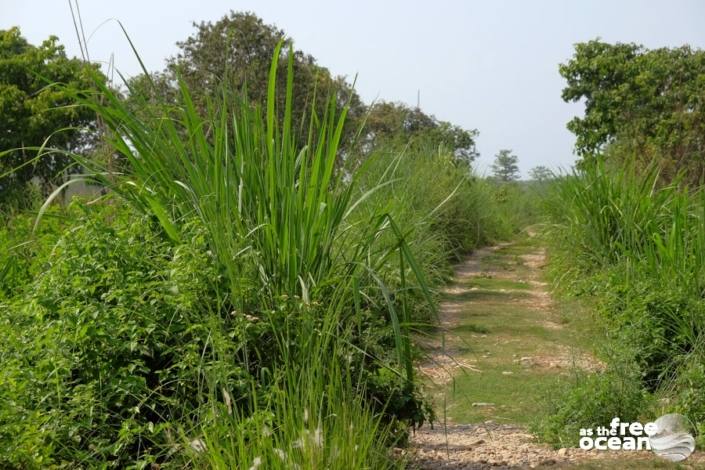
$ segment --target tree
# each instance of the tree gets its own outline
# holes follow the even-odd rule
[[[373,104],[369,110],[365,126],[365,146],[369,150],[383,144],[396,143],[406,146],[442,147],[453,154],[456,160],[469,164],[478,156],[475,139],[479,133],[475,130],[467,130],[447,122],[438,120],[435,116],[426,114],[418,108],[411,108],[402,103],[382,102]]]
[[[54,180],[69,163],[69,158],[56,154],[33,161],[38,153],[23,148],[41,145],[51,135],[49,145],[54,148],[75,151],[84,149],[90,145],[95,134],[95,115],[84,107],[73,107],[70,95],[65,89],[50,84],[57,82],[82,89],[88,88],[93,83],[89,69],[97,70],[98,65],[88,65],[77,59],[67,59],[63,46],[59,45],[57,37],[51,36],[39,46],[30,45],[21,35],[19,28],[14,27],[8,30],[0,30],[0,114],[2,121],[0,132],[0,151],[14,150],[0,157],[0,175],[16,170],[0,181],[0,200],[5,200],[11,192],[18,191],[34,178],[45,184]]]
[[[541,165],[532,168],[529,172],[531,179],[535,181],[542,182],[552,179],[556,176],[554,174],[548,167]]]
[[[498,152],[492,165],[492,170],[495,178],[505,182],[515,181],[519,178],[518,157],[512,153],[512,150],[504,149]]]
[[[281,40],[291,46],[292,41],[283,30],[265,22],[250,12],[231,12],[216,22],[194,23],[195,33],[183,41],[177,43],[180,52],[168,60],[166,69],[162,72],[135,77],[129,82],[131,94],[129,98],[138,112],[145,108],[144,99],[178,103],[178,81],[182,80],[189,88],[197,107],[204,109],[208,101],[227,89],[240,96],[244,94],[254,103],[266,102],[268,77],[273,51]],[[382,102],[367,107],[344,77],[335,77],[312,56],[300,51],[295,51],[293,64],[295,80],[293,86],[293,123],[300,141],[305,140],[314,94],[316,106],[314,110],[320,119],[325,113],[326,97],[335,97],[338,113],[346,103],[349,109],[341,142],[342,152],[352,166],[380,145],[391,143],[402,146],[437,150],[441,147],[454,155],[457,161],[470,163],[478,156],[475,145],[477,130],[467,130],[424,113],[419,109],[396,103]],[[287,60],[279,60],[277,90],[285,90]],[[284,109],[284,93],[279,93],[277,107],[280,111]],[[284,47],[281,54],[288,54],[288,48]],[[364,121],[364,130],[358,135]]]
[[[661,164],[663,174],[669,177],[682,170],[687,171],[692,181],[701,181],[705,175],[705,84],[705,51],[693,50],[689,46],[649,50],[637,44],[610,44],[595,40],[575,45],[575,54],[570,61],[560,66],[560,73],[568,82],[561,95],[565,101],[585,101],[585,117],[576,117],[568,123],[568,127],[576,136],[576,150],[585,162],[597,157],[604,157],[614,160],[635,160],[643,166],[655,159]]]
[[[253,13],[232,11],[216,22],[194,23],[195,33],[183,41],[177,42],[179,53],[167,61],[167,67],[162,73],[154,74],[150,83],[143,75],[131,80],[131,89],[144,92],[147,85],[155,84],[154,89],[147,91],[147,95],[155,95],[170,101],[176,98],[178,80],[182,80],[188,87],[197,106],[203,110],[209,99],[217,97],[225,90],[247,97],[252,103],[265,103],[268,91],[267,84],[272,55],[278,43],[283,40],[286,44],[282,49],[282,55],[288,54],[292,41],[282,30],[273,25],[267,24]],[[317,64],[314,56],[294,50],[293,119],[300,141],[304,141],[308,128],[307,124],[315,98],[315,111],[320,118],[324,115],[328,97],[335,97],[338,113],[346,103],[350,108],[346,125],[344,142],[355,133],[365,109],[359,97],[344,77],[333,77],[327,69]],[[278,109],[283,113],[286,85],[286,74],[287,60],[280,60],[277,77]]]

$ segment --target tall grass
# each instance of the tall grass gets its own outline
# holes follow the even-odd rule
[[[356,225],[362,228],[365,220],[375,213],[393,214],[429,283],[433,285],[443,284],[451,273],[451,264],[479,246],[512,236],[513,228],[506,220],[503,205],[498,200],[497,189],[488,182],[475,176],[467,164],[457,161],[451,153],[439,147],[418,145],[404,149],[391,145],[377,148],[355,172],[358,185],[357,194],[362,194],[372,188],[376,188],[352,217],[359,221]],[[412,315],[417,322],[434,323],[433,312],[421,296],[417,296]],[[394,287],[400,284],[399,271],[387,272],[386,282]],[[390,247],[395,245],[396,237],[389,231],[377,243]]]
[[[678,179],[668,184],[660,183],[658,168],[654,166],[637,173],[634,168],[608,169],[599,162],[565,178],[554,187],[556,192],[551,198],[549,206],[554,225],[555,240],[563,245],[565,254],[570,252],[573,266],[586,272],[622,262],[640,265],[665,278],[675,278],[696,290],[702,287],[705,247],[705,219],[703,211],[703,191],[680,186]]]
[[[344,173],[337,171],[338,148],[347,110],[336,116],[335,98],[331,96],[325,116],[310,115],[307,142],[296,143],[292,130],[293,52],[289,52],[288,71],[284,110],[276,110],[276,76],[282,43],[273,54],[265,113],[242,96],[224,88],[220,102],[210,102],[205,110],[196,110],[186,85],[180,82],[181,106],[143,106],[153,114],[147,119],[140,118],[110,89],[98,83],[102,99],[82,99],[85,105],[91,107],[110,129],[112,143],[129,168],[125,174],[111,174],[88,160],[79,159],[91,171],[91,175],[146,213],[153,215],[172,240],[179,240],[179,224],[190,217],[197,216],[209,232],[211,245],[230,283],[231,293],[229,301],[243,312],[252,307],[274,307],[276,299],[283,295],[301,298],[306,304],[324,298],[346,303],[356,281],[379,268],[393,256],[400,256],[399,262],[410,267],[420,289],[427,293],[426,286],[401,232],[388,214],[373,214],[366,222],[364,232],[356,234],[352,250],[336,243],[351,227],[346,220],[361,202],[378,188],[371,188],[354,200],[352,196],[355,185],[343,180]],[[377,251],[372,245],[381,232],[392,232],[398,241],[391,250]],[[391,317],[402,343],[401,316],[389,303]]]
[[[208,450],[192,457],[213,466],[250,468],[242,462],[258,457],[274,465],[278,448],[293,457],[281,465],[296,463],[306,468],[376,468],[386,456],[381,450],[392,427],[379,423],[392,398],[403,399],[412,421],[421,422],[424,418],[413,398],[415,386],[409,328],[408,292],[415,292],[433,308],[430,289],[402,230],[388,212],[378,210],[360,217],[360,208],[384,183],[356,192],[356,180],[339,169],[339,145],[347,107],[337,116],[335,97],[330,97],[324,116],[317,116],[312,105],[306,142],[296,142],[292,123],[293,75],[293,51],[289,50],[284,109],[277,109],[276,75],[283,45],[279,44],[273,55],[265,110],[234,90],[223,89],[220,100],[208,102],[204,109],[197,109],[186,86],[181,82],[179,103],[143,103],[136,112],[112,90],[96,80],[97,94],[76,93],[79,102],[95,111],[105,125],[123,171],[119,173],[81,156],[73,156],[88,172],[87,178],[96,180],[155,221],[169,240],[178,245],[190,220],[196,219],[208,232],[207,242],[217,261],[227,288],[219,302],[221,317],[261,318],[262,334],[244,346],[244,354],[229,360],[243,360],[253,374],[252,393],[230,406],[228,414],[193,412]],[[322,453],[303,453],[292,448],[302,432],[301,418],[305,410],[320,426],[314,429],[330,446]],[[381,360],[383,352],[368,350],[361,331],[379,324],[389,326],[397,363]],[[261,414],[271,416],[272,442],[230,431],[246,427]],[[401,382],[401,395],[379,397],[367,389],[368,381],[386,374]],[[203,389],[212,402],[229,401],[216,376]],[[347,435],[351,424],[370,436],[351,442]],[[390,272],[397,271],[399,283],[390,288],[384,281]],[[396,422],[393,414],[384,423]],[[384,237],[393,243],[378,243]]]
[[[341,337],[336,325],[327,322],[316,334],[306,338],[295,338],[302,343],[296,355],[286,355],[266,393],[252,393],[246,414],[228,400],[210,400],[208,406],[200,410],[196,420],[186,436],[188,458],[197,468],[222,469],[262,467],[280,469],[303,468],[318,469],[357,469],[402,467],[402,463],[390,459],[389,446],[392,442],[392,423],[385,423],[380,415],[365,400],[366,393],[363,382],[350,371],[352,360],[347,349],[341,346]],[[278,334],[280,344],[293,340],[284,331]],[[283,351],[288,349],[285,344],[281,344]]]
[[[704,342],[705,326],[705,194],[701,188],[688,188],[678,179],[670,183],[661,182],[656,165],[637,172],[633,167],[611,168],[597,162],[557,181],[550,206],[553,268],[560,282],[572,292],[594,295],[606,330],[603,346],[617,352],[607,359],[627,363],[645,390],[663,397],[666,410],[683,412],[705,431],[705,401],[692,399],[694,388],[705,386],[705,375],[699,367],[705,354]]]
[[[269,94],[264,116],[260,107],[251,105],[246,98],[224,89],[221,100],[217,103],[209,102],[205,110],[197,110],[185,85],[180,82],[181,102],[179,106],[144,106],[152,115],[145,119],[139,117],[110,89],[101,86],[106,105],[97,100],[83,101],[104,120],[112,132],[112,143],[129,166],[129,174],[113,183],[107,176],[101,180],[138,207],[156,216],[169,238],[179,239],[179,221],[194,215],[201,219],[210,232],[212,245],[231,282],[233,301],[240,302],[247,297],[250,274],[244,267],[254,265],[259,281],[257,296],[262,300],[284,293],[306,295],[327,278],[331,270],[333,243],[351,203],[350,188],[341,184],[335,169],[338,145],[346,113],[336,117],[332,105],[323,117],[311,116],[308,142],[296,143],[292,132],[293,54],[289,58],[285,109],[281,121],[278,117],[282,110],[275,109],[277,64],[281,45],[275,51],[270,73]],[[102,173],[101,168],[93,170],[94,176]]]

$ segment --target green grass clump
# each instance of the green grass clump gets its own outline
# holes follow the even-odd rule
[[[615,169],[598,163],[588,166],[556,183],[556,191],[549,205],[552,222],[549,232],[553,246],[552,269],[559,284],[569,293],[591,296],[597,303],[603,333],[595,338],[597,342],[622,351],[624,356],[630,358],[630,377],[647,393],[655,393],[663,405],[652,413],[679,410],[701,427],[703,414],[702,401],[692,399],[688,391],[698,379],[692,368],[693,358],[702,357],[705,308],[702,297],[705,275],[705,207],[703,190],[683,187],[677,181],[667,184],[660,182],[656,167],[638,173],[631,168]],[[617,380],[616,376],[608,374],[598,380]],[[615,405],[629,398],[615,395]],[[566,412],[555,419],[568,419]]]
[[[652,409],[653,403],[650,395],[641,385],[638,367],[623,358],[615,358],[607,370],[593,373],[576,370],[569,379],[564,378],[549,387],[551,393],[545,392],[539,419],[535,419],[531,422],[532,430],[545,440],[557,447],[578,447],[581,428],[594,428],[607,425],[614,417],[630,422],[638,421],[647,422],[654,418],[648,414]]]

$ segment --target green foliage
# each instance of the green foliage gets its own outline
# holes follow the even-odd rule
[[[118,206],[106,206],[98,212],[76,204],[69,209],[73,224],[58,241],[49,241],[38,264],[44,266],[28,287],[0,306],[0,329],[5,340],[0,348],[3,366],[0,376],[0,465],[12,468],[39,468],[51,465],[145,465],[169,458],[207,467],[221,463],[229,469],[245,455],[276,458],[275,444],[291,453],[292,462],[324,462],[326,468],[349,468],[347,464],[378,468],[390,465],[384,450],[392,433],[403,438],[407,420],[423,420],[429,409],[418,409],[421,398],[404,376],[384,363],[394,358],[394,334],[371,303],[353,324],[355,331],[342,330],[340,312],[281,298],[274,310],[240,313],[221,306],[229,287],[206,243],[208,232],[193,220],[182,227],[180,244],[171,243],[163,234],[158,221]],[[301,439],[303,412],[311,413],[310,438],[317,434],[329,444],[323,453],[297,451],[296,441]],[[211,452],[189,454],[194,438],[204,440]],[[366,434],[350,445],[350,426]],[[48,218],[40,225],[60,231]],[[382,422],[383,412],[400,418]],[[253,431],[262,436],[253,446]],[[271,442],[263,424],[274,433]],[[240,439],[244,447],[229,448]],[[255,430],[251,427],[266,417]]]
[[[637,367],[622,360],[612,364],[609,370],[593,374],[589,374],[576,371],[570,381],[560,383],[557,389],[553,389],[545,404],[545,418],[533,425],[533,429],[541,438],[557,447],[577,447],[581,428],[595,428],[607,425],[615,417],[630,422],[638,421],[650,407],[650,398],[640,385]]]
[[[529,171],[529,175],[532,180],[539,183],[543,183],[551,180],[555,178],[555,174],[547,166],[539,165],[534,167]]]
[[[400,152],[403,148],[410,153],[427,152],[435,153],[439,151],[450,153],[454,158],[468,167],[478,156],[475,144],[475,140],[479,133],[475,130],[465,130],[460,127],[444,121],[440,121],[433,116],[426,114],[418,108],[411,108],[401,103],[377,102],[370,107],[366,119],[361,146],[363,152],[371,152],[376,149],[395,145]]]
[[[567,84],[562,95],[565,101],[585,100],[585,117],[575,117],[567,126],[576,136],[577,153],[586,160],[602,153],[608,145],[616,145],[620,151],[607,153],[611,159],[619,161],[634,160],[645,166],[655,159],[661,164],[664,178],[671,179],[681,170],[686,170],[690,182],[702,182],[705,169],[702,164],[705,148],[703,116],[705,103],[705,52],[685,46],[671,49],[665,48],[650,50],[635,44],[610,44],[595,40],[577,44],[573,58],[559,69]]]
[[[293,468],[328,468],[335,469],[402,468],[403,463],[388,459],[389,437],[395,435],[392,428],[393,423],[384,424],[364,399],[369,393],[363,389],[356,389],[350,381],[355,375],[346,367],[353,363],[346,348],[338,349],[344,344],[327,329],[335,325],[327,324],[309,341],[295,338],[304,345],[304,350],[295,356],[287,356],[278,376],[271,385],[266,396],[254,400],[249,407],[253,410],[247,417],[227,401],[214,402],[191,431],[188,440],[187,454],[194,468],[223,469],[261,467],[286,470]],[[319,351],[328,350],[333,347],[331,355],[322,355]],[[283,334],[279,340],[292,341]]]
[[[208,100],[220,100],[219,94],[224,86],[231,90],[244,90],[252,103],[263,103],[269,91],[267,79],[272,53],[280,40],[291,45],[293,41],[284,31],[264,22],[251,12],[231,12],[215,23],[205,22],[193,25],[198,29],[192,36],[178,43],[179,53],[168,60],[168,66],[163,72],[135,77],[129,83],[131,94],[148,95],[154,100],[177,100],[179,93],[177,84],[180,79],[187,85],[197,109],[206,109]],[[312,56],[299,51],[294,51],[293,71],[297,78],[293,85],[292,114],[294,123],[299,123],[293,130],[298,142],[307,141],[307,121],[312,111],[320,115],[325,113],[326,101],[314,97],[334,97],[338,113],[347,105],[347,116],[340,145],[350,158],[362,158],[377,148],[395,143],[400,149],[406,146],[441,147],[454,154],[457,159],[469,165],[478,155],[475,146],[477,130],[466,130],[449,122],[441,121],[417,108],[411,108],[401,103],[379,102],[367,107],[344,77],[335,77]],[[280,61],[277,87],[285,88],[285,64]],[[278,95],[277,108],[284,109],[283,95]],[[137,111],[143,106],[138,99],[133,108]]]
[[[697,286],[704,259],[701,250],[703,221],[701,193],[680,188],[677,182],[667,185],[658,185],[659,174],[655,166],[646,172],[637,172],[632,165],[616,171],[599,163],[586,167],[574,175],[568,176],[555,186],[556,192],[549,210],[557,224],[557,240],[566,250],[580,248],[573,255],[578,268],[589,271],[630,258],[633,263],[638,261],[654,272],[660,272],[667,278],[674,276],[684,285]]]
[[[39,186],[32,184],[21,184],[9,176],[4,178],[0,178],[0,221],[10,220],[15,215],[39,207],[42,201],[42,192]],[[4,158],[0,155],[0,159]]]
[[[31,467],[63,462],[109,462],[118,466],[143,457],[149,461],[153,443],[168,443],[169,425],[184,411],[198,405],[203,370],[214,365],[203,359],[210,356],[215,328],[235,332],[233,322],[211,322],[210,312],[217,308],[213,283],[218,277],[212,257],[206,252],[204,231],[191,223],[185,243],[175,246],[167,243],[145,218],[140,219],[125,211],[107,210],[103,217],[84,216],[51,247],[51,254],[43,259],[45,266],[22,295],[4,305],[0,323],[5,340],[0,348],[2,366],[0,418],[0,463],[16,467]],[[233,364],[220,377],[222,384],[234,387],[244,374],[243,367]]]
[[[167,68],[161,73],[139,76],[130,81],[130,88],[142,95],[146,92],[158,101],[176,99],[180,93],[178,83],[183,82],[188,88],[196,108],[202,111],[207,108],[209,99],[219,103],[221,93],[224,88],[238,92],[244,92],[252,103],[264,103],[268,96],[268,79],[272,55],[280,42],[290,45],[294,42],[280,29],[273,25],[268,24],[251,12],[231,12],[215,22],[194,23],[195,33],[183,41],[177,42],[179,53],[168,60]],[[346,105],[349,117],[345,127],[342,141],[346,146],[352,143],[352,138],[358,128],[364,113],[364,105],[350,84],[342,77],[333,77],[328,69],[319,65],[313,56],[299,51],[293,51],[292,67],[297,80],[292,85],[292,118],[294,125],[292,132],[299,143],[306,142],[308,129],[307,122],[312,112],[323,115],[329,102],[315,97],[332,98],[336,104],[336,110],[339,114]],[[286,85],[286,61],[282,60],[278,66],[277,88],[284,89]],[[277,109],[283,111],[285,107],[284,94],[278,94]],[[143,106],[140,102],[143,96],[137,96],[136,110]]]
[[[674,380],[669,386],[670,393],[674,398],[676,412],[689,417],[691,423],[695,423],[697,436],[697,443],[699,447],[705,445],[705,397],[702,392],[705,386],[705,363],[701,354],[697,353],[692,355],[679,369]]]
[[[13,215],[1,216],[0,220],[5,219],[5,223],[0,228],[0,279],[0,301],[18,296],[27,289],[34,277],[41,272],[46,257],[59,237],[66,224],[64,219],[66,215],[60,208],[53,208],[46,213],[46,223],[34,231],[35,214],[29,213],[20,213]]]
[[[549,185],[535,182],[514,182],[507,184],[496,184],[496,180],[490,179],[485,183],[488,190],[493,194],[493,198],[498,205],[495,213],[497,222],[501,223],[504,233],[512,233],[545,220],[545,215],[543,206]]]
[[[511,150],[503,149],[498,152],[495,157],[495,160],[492,165],[492,169],[494,177],[501,181],[506,182],[514,181],[519,179],[518,157],[513,154]]]
[[[680,188],[678,180],[666,186],[660,184],[658,171],[636,172],[633,166],[621,170],[609,169],[598,162],[558,181],[551,207],[554,270],[572,293],[595,295],[607,334],[603,341],[623,346],[625,355],[632,358],[633,378],[643,389],[672,399],[667,409],[688,410],[688,416],[700,427],[703,410],[697,408],[702,403],[693,399],[688,387],[697,382],[697,370],[689,366],[694,357],[701,357],[705,319],[705,306],[702,299],[705,240],[705,209],[702,192]]]
[[[175,425],[190,415],[199,423],[207,422],[206,401],[221,400],[223,386],[238,405],[238,418],[243,424],[261,411],[272,411],[277,404],[266,400],[301,374],[286,375],[310,365],[313,379],[332,386],[338,395],[327,397],[333,410],[343,406],[340,401],[353,395],[371,423],[384,419],[380,442],[387,442],[390,432],[402,439],[408,425],[420,425],[430,413],[416,389],[409,336],[411,296],[433,306],[428,282],[405,234],[388,212],[362,212],[366,202],[380,187],[371,185],[358,195],[354,179],[351,183],[335,168],[346,111],[338,118],[333,99],[326,107],[326,114],[310,120],[307,145],[297,146],[292,129],[293,54],[289,54],[284,110],[276,109],[277,48],[271,68],[266,111],[243,99],[228,109],[230,93],[224,91],[220,101],[199,114],[184,83],[179,101],[157,105],[148,101],[140,114],[132,111],[113,91],[99,84],[101,96],[78,99],[99,115],[111,132],[112,144],[126,162],[119,176],[76,154],[75,159],[140,213],[144,219],[93,225],[87,221],[53,249],[58,260],[39,276],[26,300],[8,311],[7,325],[18,325],[6,357],[19,361],[6,383],[31,383],[26,374],[37,377],[35,394],[8,385],[7,418],[0,427],[7,433],[14,418],[31,413],[41,422],[31,422],[51,431],[33,440],[31,428],[24,428],[30,450],[7,449],[15,466],[61,461],[75,462],[151,463],[173,453]],[[194,249],[184,273],[190,284],[173,287],[180,249]],[[313,356],[346,360],[347,377],[325,364],[309,360]],[[36,351],[21,352],[31,333]],[[312,350],[309,342],[322,335],[325,339]],[[35,320],[28,325],[14,318],[24,315]],[[218,373],[212,381],[208,368],[212,365]],[[148,232],[128,231],[134,224]],[[275,420],[272,427],[284,429],[284,424]],[[50,386],[49,396],[37,395]],[[20,367],[27,360],[33,367]]]
[[[3,130],[0,141],[0,177],[14,170],[10,176],[0,179],[0,204],[10,198],[17,198],[16,193],[23,191],[25,185],[34,177],[44,183],[54,180],[72,160],[60,152],[36,159],[36,151],[24,150],[25,147],[40,147],[51,135],[50,146],[56,149],[78,151],[90,146],[95,133],[95,114],[88,108],[71,106],[74,102],[72,94],[65,88],[55,85],[59,83],[82,89],[88,87],[94,79],[105,80],[98,72],[98,65],[87,65],[76,59],[67,59],[63,46],[58,44],[58,38],[52,36],[39,46],[30,45],[21,35],[17,27],[0,31],[0,114],[3,120]]]
[[[134,82],[129,101],[107,86],[97,70],[90,88],[56,85],[57,90],[103,121],[109,142],[106,150],[120,160],[119,172],[108,162],[68,152],[97,182],[111,189],[107,197],[89,205],[75,204],[65,211],[43,205],[36,222],[25,216],[12,216],[10,230],[0,231],[1,258],[15,264],[0,277],[0,364],[0,466],[12,468],[177,465],[213,468],[257,467],[256,462],[276,468],[383,468],[392,466],[386,447],[404,441],[410,428],[422,424],[432,413],[416,386],[410,332],[422,310],[426,320],[434,315],[433,290],[443,281],[450,257],[506,232],[506,224],[496,223],[491,208],[496,195],[430,133],[422,136],[435,153],[416,153],[410,166],[387,154],[359,170],[345,171],[342,146],[350,104],[334,93],[301,107],[300,87],[312,85],[307,78],[294,82],[294,71],[314,65],[292,50],[285,56],[278,33],[249,15],[232,15],[224,24],[204,25],[201,38],[189,43],[190,61],[213,44],[211,34],[228,30],[228,20],[251,27],[245,35],[269,34],[276,38],[265,88],[239,93],[236,74],[207,92],[191,89],[186,78],[177,81],[178,89],[163,80]],[[207,80],[199,66],[192,80]]]
[[[375,213],[388,213],[394,216],[428,282],[433,286],[443,284],[450,272],[450,263],[477,247],[498,239],[510,237],[513,229],[504,217],[503,205],[498,200],[499,196],[494,187],[485,181],[470,174],[466,165],[455,158],[453,154],[430,146],[424,149],[411,147],[405,152],[399,153],[395,144],[379,148],[370,155],[356,173],[361,194],[372,188],[379,188],[368,197],[354,216],[358,220],[352,225],[362,225],[365,219]],[[415,319],[428,322],[434,316],[418,291],[411,302]],[[400,286],[399,274],[392,269],[385,269],[385,283],[394,286]],[[390,232],[376,243],[392,247],[397,241]]]

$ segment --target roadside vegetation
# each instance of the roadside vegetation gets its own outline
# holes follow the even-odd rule
[[[615,415],[624,420],[650,419],[668,412],[679,412],[689,418],[697,435],[702,436],[705,430],[703,326],[705,322],[703,296],[705,237],[705,201],[702,189],[703,132],[699,124],[703,116],[705,53],[688,48],[648,50],[634,44],[609,44],[594,41],[577,45],[574,57],[560,68],[568,83],[562,96],[567,100],[587,99],[585,117],[572,120],[568,127],[577,135],[577,149],[582,158],[575,172],[558,179],[548,200],[549,232],[553,278],[562,291],[596,305],[596,317],[586,317],[585,322],[599,325],[594,341],[607,367],[601,374],[577,374],[563,393],[553,395],[548,415],[540,427],[545,438],[564,446],[578,442],[578,428],[602,425]]]
[[[2,193],[24,196],[4,199],[0,240],[0,466],[7,468],[144,467],[169,464],[206,468],[391,468],[404,463],[391,457],[390,447],[404,443],[410,429],[433,419],[432,406],[419,387],[413,363],[419,354],[409,332],[434,325],[438,290],[449,278],[451,263],[474,248],[512,234],[518,227],[513,205],[520,188],[511,189],[473,175],[474,131],[466,131],[401,105],[363,109],[352,88],[291,48],[283,33],[248,14],[231,14],[215,25],[200,25],[198,34],[182,45],[184,54],[170,62],[171,77],[145,74],[118,91],[96,68],[79,69],[91,86],[62,81],[48,87],[91,119],[97,146],[75,147],[35,139],[3,150],[23,166],[53,175],[44,186],[5,170]],[[205,39],[222,28],[272,39],[263,43],[239,38],[266,56],[268,66],[213,83],[199,75],[199,47],[216,47]],[[14,29],[3,33],[7,54],[35,54]],[[84,180],[104,190],[63,202],[63,191]],[[358,108],[366,113],[376,131],[367,131]],[[322,76],[331,88],[314,86]],[[244,72],[230,63],[223,70]]]

